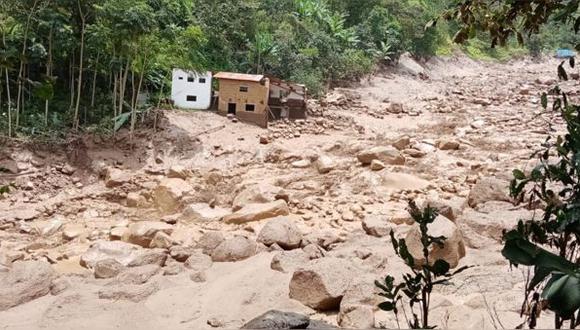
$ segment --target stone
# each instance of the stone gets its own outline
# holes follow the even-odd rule
[[[155,283],[148,283],[143,285],[123,284],[116,285],[110,286],[105,287],[98,291],[98,295],[99,299],[103,299],[116,301],[123,300],[130,301],[136,303],[138,303],[146,299],[153,294],[159,290],[159,286]]]
[[[163,275],[166,276],[170,276],[177,275],[181,273],[185,270],[185,268],[182,264],[178,263],[173,263],[166,265],[163,269]]]
[[[147,265],[157,265],[163,267],[167,261],[168,255],[165,250],[157,249],[143,249],[132,259],[128,265],[130,267],[137,267]]]
[[[175,260],[179,262],[184,262],[195,252],[194,248],[175,245],[176,246],[172,246],[169,250],[169,255]]]
[[[295,250],[278,252],[272,259],[270,266],[271,269],[284,273],[289,273],[293,272],[297,269],[307,264],[310,260],[309,256],[303,250],[297,249]]]
[[[88,268],[94,269],[97,262],[109,259],[113,259],[125,266],[126,266],[140,253],[141,249],[139,246],[119,241],[97,241],[81,256],[80,261],[81,266]]]
[[[265,244],[266,246],[270,246],[276,244],[284,249],[289,250],[294,249],[299,247],[302,241],[302,234],[294,222],[291,217],[279,217],[271,219],[267,222],[258,235],[257,242]]]
[[[183,216],[180,220],[186,223],[200,223],[215,222],[220,221],[226,216],[232,213],[230,210],[218,207],[211,207],[209,204],[201,203],[187,205],[183,212]]]
[[[131,174],[122,170],[114,168],[107,168],[106,173],[105,184],[107,188],[113,188],[124,185],[124,184],[129,183],[132,179],[132,178]]]
[[[291,166],[294,168],[309,168],[311,165],[311,161],[307,159],[303,159],[301,160],[295,161],[291,163]]]
[[[339,326],[342,328],[351,329],[370,329],[374,328],[375,322],[374,310],[371,306],[357,305],[349,305],[341,308],[337,318]]]
[[[530,219],[534,218],[534,211],[523,209],[514,210],[502,209],[491,210],[485,213],[469,209],[467,209],[460,218],[458,222],[463,226],[467,226],[476,232],[477,234],[496,241],[496,242],[501,244],[504,230],[510,230],[516,227],[519,221],[523,219]],[[490,204],[489,202],[482,205]]]
[[[117,240],[121,240],[123,236],[127,230],[127,227],[117,226],[119,227],[113,227],[109,232],[109,236],[110,240],[114,241]]]
[[[461,206],[456,203],[451,203],[448,201],[436,199],[430,199],[428,202],[424,203],[424,207],[428,205],[438,210],[439,213],[454,222],[455,222],[462,212]]]
[[[174,211],[178,209],[181,201],[184,196],[191,190],[191,186],[185,181],[181,179],[177,178],[168,178],[162,180],[159,184],[154,191],[153,195],[155,203],[160,210],[169,213]]]
[[[223,242],[225,241],[225,237],[221,232],[215,231],[211,231],[203,234],[199,240],[196,246],[199,250],[200,248],[204,254],[211,255],[216,248]]]
[[[290,312],[284,312],[276,310],[271,310],[251,320],[244,325],[243,325],[241,329],[307,329],[310,323],[310,318],[307,316]]]
[[[389,236],[394,227],[393,224],[387,221],[386,217],[382,218],[381,216],[373,215],[366,215],[362,222],[362,228],[368,235],[380,238],[383,237]]]
[[[106,260],[101,260],[96,263],[94,267],[94,274],[95,278],[100,279],[107,279],[115,277],[125,269],[125,266],[116,260],[114,259],[104,259]]]
[[[510,203],[511,199],[508,195],[509,183],[492,177],[488,177],[479,180],[473,187],[470,192],[468,196],[468,205],[473,208],[477,207],[480,204],[490,201],[505,201]]]
[[[371,170],[375,171],[379,171],[383,170],[386,166],[384,163],[376,159],[372,161],[370,166]]]
[[[139,193],[131,192],[127,194],[126,201],[128,207],[138,208],[139,207],[144,207],[147,205],[147,201],[145,197]]]
[[[335,169],[336,165],[333,159],[327,156],[320,156],[316,162],[316,167],[319,173],[322,174],[326,174],[330,172]]]
[[[35,229],[39,236],[47,237],[51,236],[60,230],[63,225],[63,221],[58,218],[54,218],[54,219],[48,221],[36,222],[35,225]]]
[[[71,287],[71,283],[67,278],[61,277],[54,280],[53,281],[50,287],[50,294],[54,296],[56,296],[62,293],[67,290]]]
[[[429,235],[434,237],[438,237],[442,236],[446,237],[443,246],[436,244],[431,245],[429,249],[430,261],[431,264],[437,260],[441,259],[449,263],[452,269],[457,267],[461,258],[465,256],[466,252],[462,234],[457,226],[450,220],[441,215],[439,215],[434,222],[428,225]],[[407,248],[415,260],[415,264],[418,268],[426,262],[423,256],[423,247],[421,243],[421,235],[418,225],[414,225],[408,233],[406,237]]]
[[[230,224],[243,224],[249,222],[262,220],[279,216],[284,216],[289,214],[289,209],[285,200],[277,200],[273,202],[261,204],[249,204],[232,214],[224,217],[223,222]]]
[[[53,280],[58,276],[49,263],[40,261],[18,261],[13,263],[11,269],[5,273],[0,273],[0,311],[4,311],[13,307],[26,303],[44,296],[50,293]]]
[[[373,160],[379,160],[385,164],[392,165],[404,165],[406,161],[403,155],[395,148],[391,146],[380,146],[376,147],[362,151],[357,156],[358,160],[364,165],[370,165]]]
[[[78,224],[68,224],[63,227],[63,230],[62,235],[65,240],[69,241],[81,236],[86,233],[86,229],[84,225]]]
[[[295,271],[289,285],[289,297],[296,300],[309,307],[319,311],[326,311],[338,309],[343,296],[350,283],[351,279],[356,277],[357,270],[348,260],[330,257],[314,260],[302,268]]]
[[[237,211],[241,209],[245,206],[249,204],[269,203],[275,201],[282,191],[283,189],[280,187],[274,186],[270,184],[255,184],[257,185],[252,185],[246,188],[235,196],[233,203],[233,210]]]
[[[146,283],[154,276],[161,272],[161,267],[157,265],[145,265],[139,267],[127,268],[117,275],[116,280],[117,283],[128,284],[137,284],[137,285]]]
[[[401,150],[407,149],[411,142],[410,137],[406,136],[405,136],[398,138],[396,141],[391,144],[394,147],[398,150],[403,151]]]
[[[259,137],[259,143],[261,144],[265,144],[263,145],[269,144],[270,141],[269,140],[268,136],[263,135]]]
[[[149,248],[153,248],[168,249],[174,244],[173,239],[167,234],[164,232],[160,231],[155,234],[155,235],[149,245]]]
[[[162,232],[170,236],[173,231],[173,226],[169,224],[159,221],[141,221],[132,224],[128,227],[123,236],[122,241],[142,246],[143,247],[149,247],[153,239],[158,232]]]
[[[257,245],[254,241],[242,236],[236,236],[236,237],[228,239],[221,243],[212,253],[211,257],[214,262],[231,262],[240,261],[256,255]]]
[[[204,271],[212,267],[213,263],[212,258],[205,254],[201,250],[197,250],[189,256],[184,265],[188,269],[196,271]]]
[[[191,176],[191,171],[180,165],[174,165],[169,168],[167,175],[168,178],[176,178],[185,180]]]
[[[191,273],[190,274],[190,280],[196,283],[202,283],[207,281],[207,276],[205,272],[203,271],[195,271]]]
[[[444,138],[437,140],[436,146],[441,150],[458,150],[460,147],[460,143],[457,141],[450,139]]]

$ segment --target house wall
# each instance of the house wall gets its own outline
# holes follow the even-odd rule
[[[267,127],[268,117],[268,113],[269,81],[266,79],[264,84],[256,82],[220,79],[219,84],[219,93],[218,114],[227,115],[230,102],[236,104],[236,117],[242,121],[254,123],[262,127]],[[246,105],[255,105],[254,111],[246,111]],[[239,87],[246,87],[248,92],[241,92]]]
[[[211,104],[212,86],[212,73],[210,72],[199,73],[189,72],[178,69],[173,69],[172,86],[172,90],[171,97],[176,107],[186,109],[191,109],[204,110],[209,108]],[[196,101],[190,100],[188,101],[188,96],[195,97]],[[200,79],[205,79],[205,83],[200,81]],[[192,79],[194,81],[187,81]]]

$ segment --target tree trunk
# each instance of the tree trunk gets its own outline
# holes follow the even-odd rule
[[[117,74],[116,71],[113,75],[114,84],[113,87],[113,108],[114,114],[113,112],[113,117],[114,119],[117,115]]]
[[[96,83],[98,70],[97,69],[99,62],[100,53],[98,53],[95,65],[92,83],[92,87],[91,104],[91,108],[94,108],[95,98]]]
[[[52,72],[52,40],[53,30],[52,26],[49,33],[48,46],[48,58],[46,68],[46,79],[50,81],[53,81],[51,80]],[[48,126],[48,117],[49,105],[49,101],[47,98],[45,101],[45,117],[44,115],[45,126],[49,127]]]
[[[6,87],[7,91],[8,107],[8,137],[11,137],[12,133],[12,116],[11,111],[12,113],[11,104],[10,84],[9,79],[8,70],[6,67],[5,71]]]
[[[20,57],[21,59],[17,81],[18,87],[17,95],[16,112],[16,121],[15,126],[18,127],[20,122],[21,98],[24,96],[22,95],[23,89],[23,75],[25,67],[24,59],[26,54],[27,42],[28,35],[30,26],[30,22],[34,13],[38,0],[35,0],[32,8],[27,18],[24,34],[22,52],[21,50]]]
[[[139,95],[141,89],[144,76],[145,68],[146,70],[147,60],[146,55],[144,55],[143,63],[140,74],[139,79],[137,90],[134,103],[133,102],[133,107],[131,117],[131,123],[130,134],[131,140],[133,137],[134,130],[136,118],[136,113],[137,99]]]
[[[75,94],[74,89],[75,91],[74,85],[75,87],[74,80],[74,69],[75,61],[74,50],[73,53],[71,57],[71,62],[70,66],[69,79],[70,97],[69,108],[69,112],[72,111],[74,103],[74,96]]]
[[[78,9],[81,21],[81,38],[79,60],[79,69],[77,87],[77,96],[74,114],[73,120],[74,120],[73,126],[74,132],[78,131],[79,123],[79,110],[81,94],[82,85],[83,65],[84,46],[85,24],[85,18],[81,6],[80,1],[82,0],[77,0]]]

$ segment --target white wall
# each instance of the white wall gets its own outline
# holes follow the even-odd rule
[[[211,104],[212,78],[211,72],[200,73],[188,72],[178,69],[174,69],[173,72],[171,97],[176,107],[186,109],[197,109],[201,110],[209,108]],[[201,79],[205,79],[205,83],[199,81]],[[195,101],[191,99],[195,97]],[[190,99],[188,102],[188,96]]]

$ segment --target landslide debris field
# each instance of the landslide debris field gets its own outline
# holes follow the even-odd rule
[[[407,268],[394,254],[388,233],[393,229],[398,237],[417,237],[406,209],[408,199],[438,207],[442,213],[434,224],[434,234],[448,237],[444,248],[436,253],[454,266],[475,266],[456,276],[450,285],[439,287],[433,296],[431,320],[441,327],[493,329],[519,326],[525,272],[509,266],[500,254],[502,231],[533,215],[533,211],[512,204],[507,192],[513,168],[532,169],[535,163],[528,158],[548,136],[564,129],[556,116],[541,111],[540,93],[556,85],[555,61],[518,60],[504,64],[474,62],[465,58],[435,59],[421,66],[406,58],[398,68],[378,74],[356,86],[336,89],[320,101],[311,101],[308,120],[273,123],[267,131],[207,112],[164,111],[156,123],[157,130],[141,128],[132,144],[123,131],[109,141],[91,136],[60,146],[35,145],[7,142],[0,148],[0,186],[12,184],[0,197],[0,328],[13,329],[51,328],[70,329],[87,328],[160,329],[238,328],[271,309],[302,314],[304,325],[355,328],[397,328],[393,314],[378,311],[373,281],[389,275],[400,276]],[[574,97],[574,81],[559,84]],[[539,327],[551,327],[550,318],[541,318]]]

